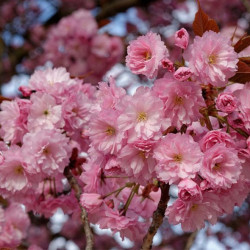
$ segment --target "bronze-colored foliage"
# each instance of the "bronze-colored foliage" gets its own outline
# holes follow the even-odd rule
[[[198,10],[195,16],[195,18],[193,24],[193,30],[195,34],[196,35],[201,36],[207,31],[211,30],[218,33],[219,32],[219,28],[217,24],[214,19],[212,19],[202,10],[200,5],[199,0],[197,0],[198,8]]]

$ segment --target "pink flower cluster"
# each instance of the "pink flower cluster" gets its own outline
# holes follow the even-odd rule
[[[178,186],[178,199],[167,209],[166,214],[171,224],[181,224],[184,231],[193,231],[204,227],[206,221],[215,224],[219,216],[233,211],[234,206],[240,206],[249,193],[250,181],[249,171],[250,153],[250,143],[248,137],[250,130],[250,84],[233,88],[226,86],[228,78],[236,71],[237,55],[227,40],[211,31],[205,33],[203,37],[196,37],[193,44],[188,47],[188,37],[186,31],[178,31],[176,45],[186,49],[185,56],[189,61],[188,67],[184,64],[177,69],[176,64],[172,64],[172,70],[165,66],[165,75],[155,80],[153,87],[139,87],[131,97],[124,89],[116,86],[114,78],[110,77],[109,82],[100,82],[97,88],[78,79],[71,79],[69,73],[63,68],[37,70],[31,77],[28,86],[19,89],[27,99],[17,98],[11,101],[3,101],[1,105],[0,118],[1,151],[0,174],[0,195],[12,202],[21,202],[26,208],[49,218],[59,207],[67,214],[79,215],[80,211],[76,199],[65,183],[64,170],[69,164],[83,191],[79,202],[88,211],[90,222],[119,233],[122,238],[127,237],[134,240],[143,238],[160,197],[159,183],[173,184]],[[133,72],[143,74],[150,78],[157,77],[158,69],[167,62],[171,64],[166,47],[157,34],[151,32],[130,43],[126,62]],[[1,233],[1,209],[0,211],[0,237],[7,238],[6,233]],[[90,38],[95,32],[95,24],[88,32]],[[241,128],[235,127],[234,123],[237,119],[241,121]],[[66,33],[68,23],[64,20],[64,29]],[[223,86],[223,92],[216,86]],[[11,244],[17,246],[14,238]],[[75,15],[81,17],[81,11]]]
[[[90,12],[83,9],[75,11],[72,15],[61,19],[59,23],[49,31],[47,38],[43,46],[44,52],[42,56],[44,61],[51,61],[55,67],[64,66],[74,76],[85,76],[84,78],[91,82],[96,83],[101,80],[103,75],[116,63],[120,61],[123,54],[123,45],[121,39],[117,37],[112,37],[106,34],[97,34],[98,29],[96,21]]]

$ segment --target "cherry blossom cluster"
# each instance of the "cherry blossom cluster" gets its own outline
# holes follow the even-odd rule
[[[155,82],[152,88],[143,86],[139,87],[133,95],[128,95],[124,89],[116,86],[114,78],[110,77],[109,82],[100,82],[97,87],[76,78],[72,79],[65,68],[38,70],[31,76],[28,86],[23,86],[19,89],[24,97],[2,102],[0,114],[1,157],[0,170],[0,195],[12,204],[4,211],[0,210],[0,238],[4,240],[5,247],[16,247],[25,236],[25,231],[29,222],[16,202],[23,204],[27,210],[49,217],[60,207],[65,213],[79,218],[80,211],[74,191],[70,189],[64,175],[65,167],[70,167],[82,190],[80,204],[87,210],[90,222],[103,228],[109,228],[114,233],[119,232],[122,238],[126,237],[133,240],[142,239],[146,232],[161,195],[159,188],[160,183],[178,186],[178,198],[166,209],[166,215],[170,223],[174,225],[181,223],[183,231],[194,231],[205,226],[206,221],[215,224],[219,216],[232,212],[235,206],[240,206],[248,195],[250,186],[250,140],[248,136],[250,132],[250,83],[229,85],[228,81],[237,71],[238,55],[233,48],[230,39],[213,31],[206,31],[202,37],[196,36],[191,44],[186,29],[181,29],[175,33],[175,45],[183,50],[181,62],[171,62],[167,48],[159,35],[150,32],[129,43],[126,64],[134,74],[142,74]],[[59,25],[67,34],[80,23],[72,19],[64,19]],[[87,35],[86,39],[96,33],[96,23],[90,23],[83,36]],[[20,209],[20,217],[6,220],[10,209]],[[98,45],[96,54],[103,52],[103,35],[96,35]],[[163,77],[157,77],[160,69],[166,72]],[[76,19],[84,13],[80,11],[73,15]],[[70,40],[65,41],[65,46],[71,46]],[[15,230],[20,230],[19,236],[15,237]],[[1,231],[5,227],[9,227],[8,231]],[[95,68],[99,61],[95,58]]]
[[[66,67],[69,72],[74,76],[81,76],[94,84],[101,80],[104,74],[116,63],[120,61],[123,55],[124,51],[122,42],[120,38],[116,36],[112,37],[104,33],[98,33],[98,24],[90,11],[83,9],[79,9],[68,16],[61,19],[59,23],[50,29],[46,35],[45,41],[42,47],[43,53],[37,57],[29,59],[24,62],[24,67],[32,69],[37,65],[42,65],[48,61],[52,62],[55,67],[62,66]],[[39,26],[34,29],[35,33],[34,37],[37,38],[44,36],[45,30]]]

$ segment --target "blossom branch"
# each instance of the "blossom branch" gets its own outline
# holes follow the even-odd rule
[[[185,250],[190,250],[196,238],[198,231],[194,231],[196,232],[191,233],[187,241],[185,248]]]
[[[64,174],[68,181],[71,187],[75,192],[75,195],[78,201],[81,211],[81,219],[83,224],[86,237],[86,250],[92,250],[93,248],[93,234],[90,227],[88,219],[87,211],[80,205],[80,197],[82,193],[81,189],[77,181],[72,174],[68,165],[64,170]]]
[[[140,6],[144,6],[149,3],[154,1],[152,0],[118,0],[120,1],[115,1],[111,3],[104,5],[99,13],[96,17],[96,20],[99,21],[113,16],[121,12],[124,12],[131,7]]]
[[[143,240],[143,244],[141,248],[143,250],[147,250],[152,248],[152,243],[154,236],[161,225],[162,224],[165,213],[166,207],[167,209],[167,204],[169,200],[169,188],[170,188],[169,184],[167,184],[162,182],[160,183],[161,195],[160,200],[156,209],[153,214],[153,219],[146,235]]]

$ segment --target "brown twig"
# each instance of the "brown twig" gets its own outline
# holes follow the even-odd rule
[[[73,175],[72,174],[69,166],[67,166],[64,170],[64,174],[68,181],[71,187],[75,192],[75,195],[78,201],[81,211],[81,218],[84,228],[86,239],[86,246],[85,250],[92,250],[93,248],[93,234],[89,224],[87,212],[80,204],[80,197],[82,193],[81,189],[77,181]]]
[[[190,250],[196,238],[198,231],[194,231],[196,232],[191,233],[187,241],[185,248],[185,250]]]
[[[161,225],[162,224],[165,213],[166,207],[167,209],[167,204],[169,200],[169,188],[170,188],[169,184],[161,183],[160,182],[161,195],[160,200],[156,209],[153,214],[153,219],[146,235],[143,240],[143,243],[141,249],[143,250],[147,250],[152,248],[152,243],[154,236]]]
[[[113,16],[117,14],[117,13],[124,12],[131,7],[141,6],[145,6],[151,2],[155,1],[153,0],[118,0],[104,5],[101,9],[101,10],[96,17],[96,20],[99,21]]]

